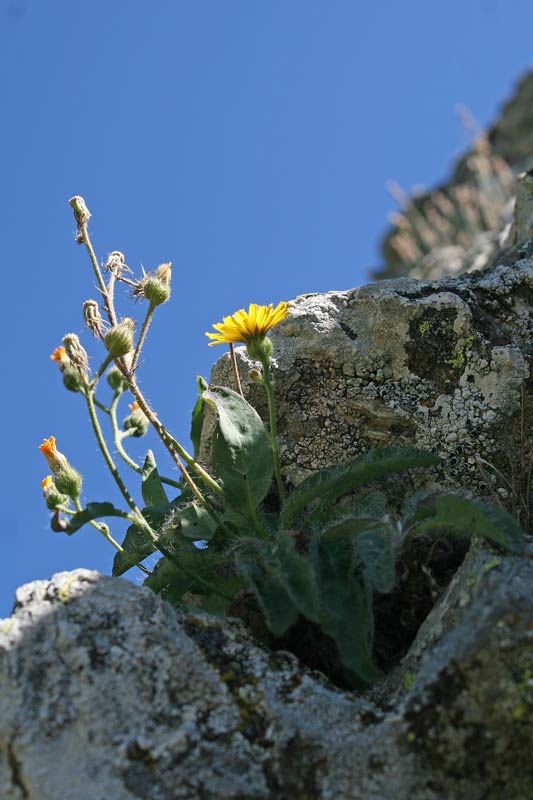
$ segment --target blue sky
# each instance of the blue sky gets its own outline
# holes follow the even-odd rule
[[[483,126],[492,120],[520,74],[532,66],[533,7],[530,0],[450,0],[446,4],[421,0],[358,2],[354,0],[153,0],[93,0],[89,5],[63,0],[0,0],[1,238],[4,307],[0,365],[3,456],[0,489],[0,615],[8,615],[18,584],[81,566],[109,572],[114,552],[90,527],[70,538],[50,532],[39,485],[47,469],[38,447],[44,437],[55,434],[59,447],[85,476],[84,500],[116,499],[91,434],[81,398],[65,391],[49,355],[67,331],[82,334],[81,304],[96,293],[86,254],[74,241],[75,228],[67,198],[83,194],[92,213],[91,233],[99,257],[120,248],[135,271],[173,261],[173,300],[159,311],[146,350],[139,381],[164,422],[183,441],[187,438],[197,372],[207,376],[218,351],[207,347],[204,333],[212,323],[249,302],[272,303],[305,292],[349,288],[365,282],[369,266],[380,264],[377,245],[393,205],[384,185],[392,177],[405,187],[438,183],[467,142],[453,109],[464,102]],[[135,442],[130,451],[138,459],[157,441],[151,436]],[[86,333],[83,339],[97,367],[100,353]]]

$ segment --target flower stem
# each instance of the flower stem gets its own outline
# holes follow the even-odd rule
[[[263,382],[267,395],[269,416],[270,438],[273,452],[274,466],[274,471],[280,499],[283,503],[285,495],[280,468],[275,409],[275,405],[272,382],[270,372],[270,359],[266,358],[262,361],[263,373]]]
[[[110,322],[112,326],[116,325],[117,321],[113,303],[108,294],[107,290],[96,255],[89,236],[87,226],[87,222],[79,226],[79,232],[82,240],[88,252],[98,284],[101,293],[104,300],[104,306]]]
[[[142,326],[137,344],[133,357],[130,370],[132,374],[134,373],[146,335],[152,319],[156,306],[153,302],[151,302],[147,311],[145,319]]]
[[[229,345],[230,351],[230,356],[236,389],[239,394],[244,397],[237,364],[235,353],[234,343],[230,341]]]
[[[222,489],[219,485],[187,452],[166,430],[146,401],[136,382],[133,369],[128,367],[125,358],[119,358],[114,361],[128,383],[129,388],[143,411],[146,415],[192,491],[202,504],[208,508],[208,504],[180,458],[180,454],[188,464],[195,469],[202,479],[215,493],[222,494]],[[111,325],[116,325],[117,321],[114,305],[112,288],[108,293],[88,232],[87,221],[79,224],[79,234],[88,252],[104,302],[104,306]],[[126,499],[124,492],[131,498],[126,488],[122,482],[105,444],[94,408],[92,395],[90,389],[86,394],[88,405],[92,408],[91,419],[95,433],[99,430],[99,443],[107,463],[123,495]],[[149,309],[143,328],[145,336],[151,316]],[[144,337],[141,330],[141,344]],[[140,350],[138,342],[136,353]],[[91,400],[87,398],[91,393]]]
[[[124,499],[130,508],[139,519],[141,526],[145,521],[135,502],[131,496],[120,475],[109,451],[102,432],[94,404],[93,396],[91,391],[87,391],[85,395],[91,423],[99,446],[105,461]]]

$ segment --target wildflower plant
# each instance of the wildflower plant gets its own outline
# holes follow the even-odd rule
[[[70,535],[89,523],[116,548],[112,574],[119,576],[136,566],[145,574],[145,584],[171,602],[219,614],[241,614],[243,602],[252,598],[273,637],[281,637],[301,619],[334,642],[347,685],[367,686],[380,675],[373,653],[374,622],[373,595],[390,593],[396,581],[396,565],[404,544],[414,537],[453,533],[468,538],[476,534],[514,553],[522,552],[522,531],[512,517],[503,510],[456,495],[420,492],[407,499],[399,513],[391,509],[386,493],[367,486],[394,474],[439,464],[438,456],[412,448],[383,448],[313,474],[289,493],[283,479],[278,448],[269,331],[290,314],[290,303],[248,306],[214,325],[209,344],[229,344],[235,387],[210,386],[198,377],[198,398],[192,413],[191,436],[193,455],[174,437],[142,393],[137,378],[141,351],[157,307],[171,298],[171,262],[134,281],[122,253],[114,251],[101,268],[88,233],[89,212],[81,196],[70,200],[78,226],[77,239],[87,250],[102,299],[85,301],[82,313],[90,333],[102,344],[104,353],[100,366],[93,373],[86,353],[77,336],[68,333],[50,357],[59,367],[66,388],[82,397],[102,457],[124,501],[120,508],[106,501],[81,504],[82,478],[57,447],[52,435],[40,447],[50,471],[41,484],[46,505],[52,512],[52,528]],[[257,364],[251,379],[264,387],[268,403],[268,425],[244,398],[233,346],[242,342]],[[151,425],[160,440],[164,456],[179,472],[179,480],[161,475],[150,449],[141,467],[127,452],[126,439],[143,436]],[[138,326],[132,317],[118,315],[115,302],[116,283],[128,285],[133,297],[147,302],[145,318]],[[198,455],[206,407],[218,421],[211,439],[210,465],[200,463]],[[129,522],[122,544],[113,536],[108,520],[123,519]],[[114,448],[121,460],[119,469],[100,423],[102,415],[109,419]],[[123,475],[124,468],[140,480],[141,506]],[[113,393],[109,406],[96,397],[104,376]],[[119,426],[118,407],[124,395],[130,400],[129,412]],[[146,566],[146,559],[157,551],[161,556],[152,570]]]

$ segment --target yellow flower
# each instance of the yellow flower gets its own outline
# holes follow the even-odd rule
[[[50,468],[55,472],[59,469],[64,468],[68,463],[66,457],[56,449],[55,438],[56,437],[52,436],[43,441],[42,445],[38,448],[45,457]]]
[[[132,402],[134,403],[128,404],[128,408],[129,407],[131,413],[135,413],[135,412],[140,410],[140,407],[137,401]]]
[[[289,313],[290,302],[280,302],[274,310],[273,304],[266,306],[250,304],[247,313],[243,308],[236,312],[232,316],[224,317],[223,322],[212,325],[217,333],[207,332],[206,336],[214,341],[209,342],[209,347],[218,344],[227,344],[241,342],[247,343],[254,339],[263,339],[269,330],[287,317]]]
[[[41,488],[43,491],[47,489],[52,486],[53,486],[53,480],[52,475],[48,475],[42,480],[41,484]]]

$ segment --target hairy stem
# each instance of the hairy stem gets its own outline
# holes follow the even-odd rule
[[[137,344],[134,354],[130,370],[132,374],[134,373],[136,368],[143,344],[155,310],[156,306],[153,302],[151,302],[147,311],[147,313],[142,326]]]
[[[237,392],[243,397],[244,397],[237,364],[235,353],[234,343],[230,341],[229,345],[230,351],[230,357],[232,366],[233,374]]]
[[[267,357],[262,363],[263,369],[263,381],[267,395],[269,418],[270,438],[273,452],[274,464],[274,471],[280,499],[283,502],[285,495],[280,468],[276,421],[275,406],[273,387],[270,374],[270,362]]]
[[[92,426],[99,446],[105,461],[124,499],[130,508],[139,519],[138,524],[143,525],[144,520],[139,509],[131,496],[120,475],[110,453],[102,433],[101,427],[96,413],[92,393],[89,389],[85,394],[87,405]]]

